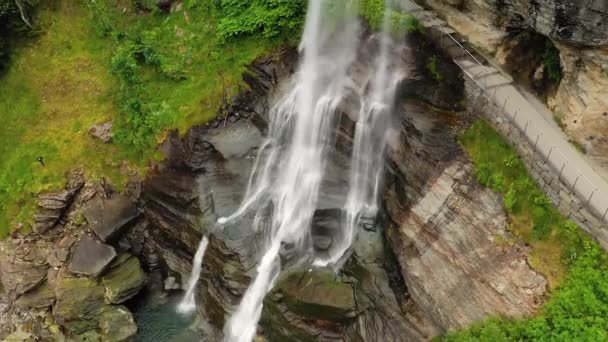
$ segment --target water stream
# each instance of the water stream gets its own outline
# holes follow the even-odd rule
[[[388,19],[380,41],[380,50],[363,86],[357,86],[349,73],[360,42],[360,28],[354,1],[346,0],[336,1],[310,0],[300,47],[303,54],[298,70],[293,77],[288,91],[276,102],[269,115],[269,128],[267,137],[259,149],[244,198],[239,208],[231,216],[219,218],[217,223],[221,226],[241,218],[245,214],[253,213],[252,228],[265,236],[264,247],[257,269],[257,274],[245,293],[237,310],[228,320],[224,329],[225,340],[232,342],[251,342],[255,336],[265,296],[272,288],[281,271],[280,254],[283,247],[288,244],[298,258],[311,260],[315,266],[337,265],[352,243],[360,217],[375,217],[378,191],[383,167],[383,158],[394,92],[400,75],[390,73],[388,59]],[[329,253],[322,258],[313,254],[311,224],[318,205],[321,185],[325,175],[329,152],[334,148],[339,114],[337,107],[355,93],[360,103],[353,144],[348,192],[344,205],[345,222]],[[206,243],[205,239],[195,257],[193,271],[186,296],[180,307],[185,311],[194,310],[194,291]]]

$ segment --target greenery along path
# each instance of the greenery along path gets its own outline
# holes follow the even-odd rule
[[[109,177],[117,187],[124,183],[129,169],[142,169],[154,156],[155,146],[167,129],[178,128],[183,132],[192,125],[204,122],[215,116],[225,94],[228,99],[242,86],[241,75],[247,64],[257,57],[284,43],[288,39],[296,39],[304,16],[304,1],[238,0],[211,1],[207,0],[186,0],[169,13],[160,10],[146,0],[62,0],[40,3],[33,18],[38,35],[13,46],[11,59],[0,79],[0,117],[4,125],[0,133],[0,236],[4,237],[18,224],[24,224],[27,231],[34,209],[37,192],[63,187],[66,171],[81,166],[89,178]],[[115,144],[101,144],[86,133],[91,125],[114,119]],[[39,155],[44,157],[45,168],[36,160]]]
[[[608,255],[572,222],[560,215],[548,199],[529,176],[523,163],[511,146],[485,121],[478,121],[461,138],[461,143],[475,164],[475,175],[479,182],[502,194],[508,214],[510,231],[531,246],[530,265],[549,279],[552,294],[548,302],[535,317],[515,321],[499,318],[492,318],[463,331],[451,333],[440,340],[447,341],[608,341]],[[516,241],[499,241],[498,244],[510,244]]]

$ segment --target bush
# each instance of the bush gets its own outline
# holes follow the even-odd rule
[[[267,38],[273,38],[283,34],[299,32],[303,25],[305,14],[305,0],[221,0],[219,5],[221,18],[219,22],[218,29],[219,35],[225,39],[232,38],[243,35],[261,34]]]
[[[508,212],[512,213],[517,203],[517,192],[514,185],[515,184],[511,184],[508,191],[505,193],[504,198],[504,202],[505,208]]]

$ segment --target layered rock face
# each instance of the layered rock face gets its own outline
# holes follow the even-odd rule
[[[559,51],[563,77],[556,92],[550,95],[548,102],[549,106],[562,121],[569,136],[585,148],[588,154],[600,164],[604,170],[608,170],[608,90],[608,3],[604,0],[579,1],[559,0],[543,1],[521,0],[455,0],[446,2],[441,0],[425,0],[428,5],[447,19],[448,23],[477,46],[493,54],[509,42],[509,32],[520,30],[528,30],[536,32],[552,40]]]
[[[405,48],[398,51],[408,75],[401,87],[395,123],[398,130],[392,141],[384,204],[388,213],[376,222],[362,222],[351,252],[339,274],[321,269],[310,269],[290,263],[289,245],[282,252],[285,270],[266,299],[259,334],[272,341],[423,341],[449,329],[463,326],[490,315],[520,316],[533,313],[545,292],[545,280],[528,267],[524,248],[516,245],[500,246],[500,237],[508,241],[502,204],[497,195],[476,185],[471,176],[471,166],[456,143],[456,134],[467,122],[467,117],[435,111],[416,98],[451,107],[459,99],[452,87],[462,81],[454,65],[443,66],[450,80],[439,82],[425,79],[425,56],[417,56],[422,51]],[[165,275],[177,279],[184,287],[198,242],[203,233],[210,236],[197,295],[198,309],[205,322],[205,332],[212,340],[221,339],[221,329],[255,274],[255,266],[263,251],[259,233],[251,230],[246,218],[219,231],[213,226],[217,218],[234,213],[243,196],[255,151],[264,133],[268,97],[272,98],[276,77],[286,77],[291,68],[274,61],[252,69],[253,92],[246,108],[234,107],[228,118],[240,115],[224,126],[223,121],[192,129],[183,140],[174,135],[164,147],[169,159],[145,183],[143,194],[145,213],[149,223],[142,233],[144,263],[162,268]],[[315,252],[321,253],[329,248],[342,220],[341,211],[348,172],[348,160],[353,123],[350,118],[353,104],[347,101],[341,107],[343,111],[336,148],[332,156],[330,177],[324,181],[319,208],[315,214],[313,236]],[[371,49],[362,48],[362,61]]]

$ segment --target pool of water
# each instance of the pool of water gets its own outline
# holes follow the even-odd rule
[[[183,295],[182,293],[177,293],[168,295],[160,291],[149,290],[136,297],[129,305],[134,315],[138,328],[138,332],[135,342],[198,342],[204,340],[203,336],[193,330],[194,316],[186,316],[176,312],[176,308]]]

